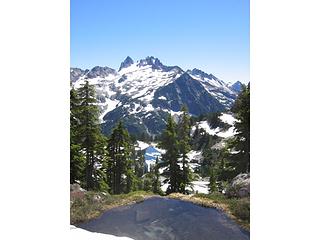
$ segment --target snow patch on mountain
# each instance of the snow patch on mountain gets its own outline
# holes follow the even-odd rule
[[[227,138],[234,136],[236,132],[235,133],[235,129],[233,126],[231,127],[225,131],[218,132],[217,135],[218,137]]]
[[[217,134],[218,133],[220,129],[219,127],[214,129],[211,129],[207,121],[206,120],[204,121],[199,122],[198,126],[200,126],[198,127],[204,130],[209,134],[213,136]],[[194,125],[192,129],[194,131],[196,127]]]
[[[199,164],[202,158],[202,151],[197,151],[191,150],[187,155],[188,159],[193,162],[198,162]]]
[[[236,120],[232,114],[224,113],[223,112],[221,116],[219,116],[220,120],[230,125],[234,125],[234,124]]]
[[[231,115],[233,114],[226,113],[222,113],[221,117],[220,115],[219,117],[221,121],[231,125],[226,131],[224,131],[219,127],[215,128],[211,128],[209,124],[205,119],[205,121],[201,121],[198,123],[198,127],[204,130],[205,130],[205,132],[212,136],[217,135],[218,137],[227,138],[234,136],[236,132],[235,129],[234,124],[237,120]],[[191,130],[191,134],[193,134],[196,128],[196,126],[192,126]]]
[[[167,100],[167,98],[163,96],[159,96],[161,97],[158,97],[158,99],[163,100]]]
[[[149,147],[151,145],[142,141],[138,141],[140,140],[137,141],[139,150],[143,150]]]
[[[233,102],[231,101],[230,100],[230,95],[234,95],[234,91],[224,82],[211,74],[208,74],[198,69],[193,69],[192,71],[188,69],[187,73],[193,78],[199,81],[203,86],[212,96],[216,97],[219,102],[223,104],[229,105]]]
[[[103,121],[103,116],[104,116],[109,112],[110,112],[115,109],[120,102],[120,101],[115,99],[113,100],[112,100],[108,98],[107,99],[106,97],[104,105],[103,103],[102,106],[102,113],[99,118],[102,123]]]

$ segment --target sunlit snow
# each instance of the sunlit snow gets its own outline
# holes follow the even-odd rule
[[[222,120],[220,121],[222,121],[229,124],[229,125],[233,125],[236,120],[231,114],[223,113],[222,114],[219,118]]]
[[[79,228],[76,227],[72,225],[70,225],[70,231],[71,239],[76,240],[133,240],[132,238],[126,237],[120,237],[108,234],[97,233],[95,232],[90,232],[86,230]]]
[[[138,139],[137,144],[138,142],[138,148],[139,146],[140,150],[143,150],[149,147],[150,145],[149,144],[142,141],[139,141]]]
[[[163,96],[159,96],[161,97],[158,97],[158,99],[163,100],[167,100],[167,98]]]

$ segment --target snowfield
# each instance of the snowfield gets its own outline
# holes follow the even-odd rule
[[[190,151],[187,155],[187,156],[190,162],[191,161],[197,161],[199,163],[202,158],[202,152],[200,151],[195,151],[194,150]]]
[[[199,128],[200,128],[204,129],[207,133],[213,136],[217,134],[220,130],[220,128],[219,127],[214,129],[211,129],[207,121],[201,121],[199,124]]]
[[[222,131],[222,129],[218,127],[216,128],[210,128],[210,127],[207,121],[203,121],[199,122],[198,127],[206,131],[208,134],[213,136],[216,135],[223,138],[228,138],[234,136],[236,132],[235,129],[234,124],[237,120],[230,114],[226,113],[221,113],[223,114],[219,117],[221,121],[231,125],[231,127],[225,131]],[[191,133],[192,135],[196,128],[196,126],[193,126],[191,130]]]
[[[222,121],[230,125],[234,125],[234,124],[236,120],[231,114],[223,113],[221,113],[223,114],[219,117],[221,121]]]
[[[88,231],[80,228],[78,228],[72,225],[70,225],[70,229],[71,239],[74,240],[134,240],[134,239],[126,237],[120,237],[112,235],[99,233],[91,232]]]
[[[191,182],[192,186],[192,189],[191,187],[187,187],[186,189],[194,193],[210,194],[209,193],[209,186],[208,188],[209,181],[204,181],[199,180],[201,181],[193,181]],[[161,190],[165,193],[169,185],[168,183],[161,185]]]
[[[235,129],[234,127],[230,127],[227,131],[222,132],[218,132],[217,135],[218,136],[223,138],[227,138],[231,137],[235,135]]]
[[[193,186],[193,191],[196,193],[209,194],[209,189],[208,184],[209,186],[209,181],[204,181],[205,180],[201,181],[195,181],[191,182]]]
[[[149,144],[142,141],[138,141],[140,140],[136,141],[138,142],[138,148],[139,146],[140,150],[143,150],[149,147],[150,145]]]

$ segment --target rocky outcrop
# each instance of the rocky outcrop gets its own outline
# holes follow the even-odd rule
[[[80,191],[85,191],[85,190],[81,188],[81,186],[77,183],[73,183],[75,184],[70,184],[70,190],[71,192]]]
[[[126,68],[132,65],[133,63],[134,65],[134,62],[131,57],[127,56],[127,58],[122,62],[118,71],[119,71],[124,68]]]
[[[231,183],[229,187],[228,187],[226,191],[226,195],[230,197],[239,197],[241,198],[250,196],[250,174],[242,173],[238,175],[231,181]]]
[[[70,184],[70,198],[72,203],[75,199],[80,198],[80,199],[84,197],[85,195],[86,190],[82,189],[80,185],[77,183],[73,183],[75,184]]]

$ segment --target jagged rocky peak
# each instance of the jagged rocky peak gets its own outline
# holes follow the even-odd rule
[[[196,68],[192,69],[194,70],[188,70],[187,72],[192,75],[193,75],[202,79],[206,78],[215,80],[219,79],[212,74],[208,74],[204,72],[203,71]]]
[[[240,92],[242,89],[243,84],[239,81],[236,81],[236,82],[232,84],[230,88],[236,92]]]
[[[130,66],[134,63],[133,59],[131,57],[127,56],[125,60],[121,63],[119,70],[119,71],[124,68],[126,68]]]
[[[118,74],[117,73],[116,70],[113,69],[106,66],[106,67],[97,66],[93,68],[87,73],[86,78],[94,78],[99,77],[103,78],[106,77],[111,74],[114,75]]]
[[[144,59],[141,59],[138,64],[138,66],[142,67],[143,66],[149,65],[156,69],[160,69],[164,66],[163,65],[158,58],[156,58],[152,56],[149,56]]]
[[[71,82],[75,82],[76,81],[81,77],[85,75],[89,70],[85,69],[87,70],[83,70],[79,68],[70,68],[70,78]]]
[[[188,72],[186,72],[182,73],[182,75],[178,78],[181,79],[182,79],[186,81],[192,79],[192,78],[189,74]]]
[[[176,66],[167,66],[163,64],[162,63],[159,59],[152,56],[149,56],[144,59],[142,59],[139,61],[138,62],[138,66],[140,67],[147,66],[147,65],[152,67],[152,69],[155,69],[165,71],[165,72],[174,71],[177,73],[183,73],[183,71],[180,67]]]

